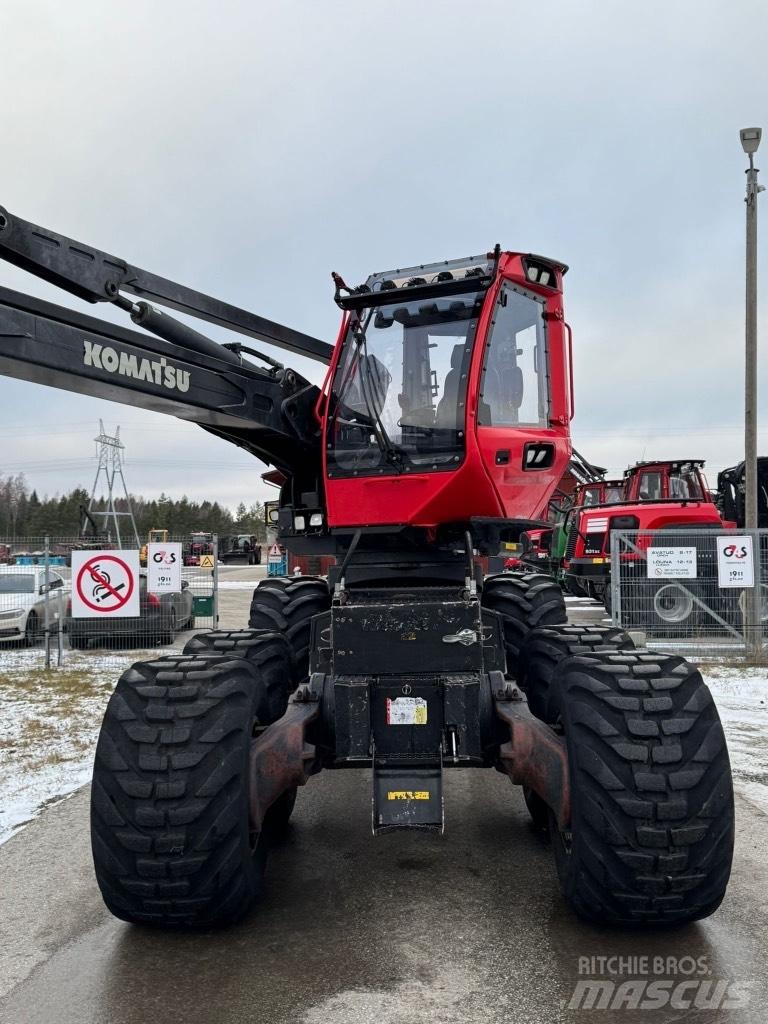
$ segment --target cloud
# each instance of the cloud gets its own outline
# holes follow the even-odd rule
[[[574,329],[578,412],[573,431],[586,456],[619,468],[645,454],[692,454],[725,465],[740,458],[743,361],[743,165],[737,129],[764,116],[768,64],[745,54],[744,26],[748,24],[750,54],[766,52],[768,25],[760,2],[598,3],[534,5],[391,0],[385,7],[353,3],[135,2],[128,11],[88,0],[73,5],[19,1],[5,4],[2,68],[4,158],[1,204],[24,216],[332,342],[337,330],[329,274],[334,268],[356,282],[373,270],[483,251],[498,240],[506,247],[544,252],[570,263],[565,302]],[[231,504],[261,496],[260,465],[194,427],[138,410],[4,380],[0,424],[0,467],[27,463],[29,482],[51,492],[90,482],[86,457],[99,417],[124,424],[130,486],[138,492],[212,493]],[[49,297],[53,291],[11,268],[0,268],[0,282]],[[299,370],[319,382],[323,368],[292,359]]]

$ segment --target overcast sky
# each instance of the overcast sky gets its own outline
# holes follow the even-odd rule
[[[575,444],[588,458],[617,472],[640,457],[706,457],[711,475],[742,457],[744,159],[737,129],[768,123],[768,18],[764,0],[522,3],[517,0],[389,0],[385,3],[236,0],[133,0],[128,6],[91,1],[4,0],[2,14],[0,203],[12,212],[332,342],[338,329],[329,271],[356,283],[375,270],[483,252],[494,245],[542,253],[567,262],[566,310],[574,331],[576,378]],[[0,473],[21,472],[42,493],[91,485],[97,420],[122,427],[128,485],[134,492],[216,496],[228,505],[265,496],[261,464],[191,425],[140,410],[5,379],[0,404]],[[95,312],[11,267],[0,266],[0,283]],[[768,297],[768,197],[761,198],[759,287]],[[768,455],[768,371],[761,351],[760,451]],[[294,358],[292,364],[319,383],[322,366]],[[768,320],[761,303],[761,349]]]

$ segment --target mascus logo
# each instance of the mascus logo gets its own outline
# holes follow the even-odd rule
[[[84,365],[94,367],[112,373],[151,383],[184,393],[189,390],[190,380],[190,373],[170,364],[164,357],[157,360],[152,360],[123,351],[118,351],[110,346],[103,346],[84,339]]]

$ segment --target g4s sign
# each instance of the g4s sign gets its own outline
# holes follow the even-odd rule
[[[726,537],[716,537],[718,558],[718,580],[720,588],[750,588],[754,586],[753,542],[751,536]]]
[[[155,552],[152,556],[152,560],[155,564],[170,566],[177,563],[177,555],[175,550],[170,550],[162,549]]]
[[[723,552],[724,557],[728,559],[735,558],[733,559],[740,560],[746,558],[747,554],[747,548],[745,544],[738,545],[731,543],[724,547]]]
[[[181,543],[150,543],[148,547],[147,568],[147,588],[150,593],[162,593],[177,592],[181,590],[181,566],[182,562]]]

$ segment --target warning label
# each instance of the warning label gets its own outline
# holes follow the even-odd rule
[[[425,699],[420,697],[407,697],[388,698],[386,702],[387,725],[427,725],[427,703]]]
[[[75,618],[139,617],[140,612],[139,587],[139,554],[138,550],[120,551],[72,552],[72,577],[73,583],[71,595],[72,607],[71,614]]]

